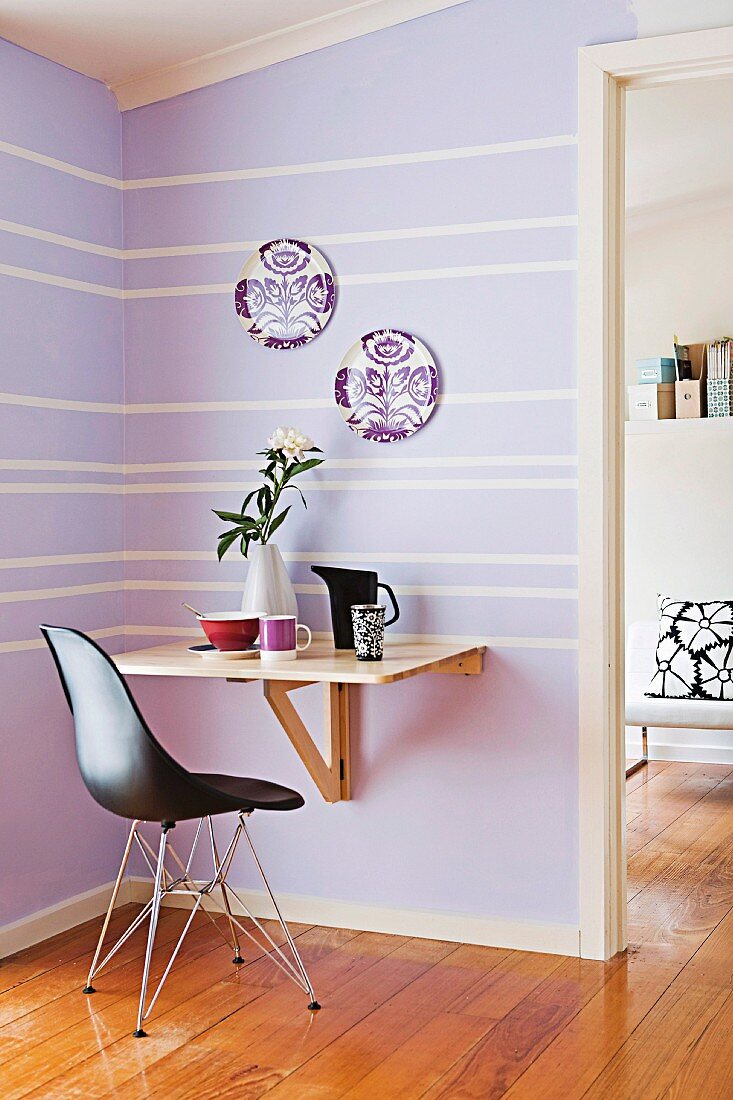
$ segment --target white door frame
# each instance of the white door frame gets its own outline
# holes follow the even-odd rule
[[[588,47],[579,51],[579,259],[578,282],[579,618],[579,894],[580,953],[583,957],[605,959],[626,948],[625,843],[623,812],[625,746],[623,715],[624,634],[623,531],[623,439],[624,425],[623,376],[624,286],[623,282],[625,90],[733,75],[733,27]]]

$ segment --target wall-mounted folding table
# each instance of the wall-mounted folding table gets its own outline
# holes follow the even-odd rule
[[[235,661],[200,657],[187,651],[189,642],[178,642],[115,655],[113,659],[122,675],[137,675],[225,679],[230,682],[262,681],[265,697],[324,799],[330,803],[350,799],[350,750],[349,685],[391,683],[429,672],[459,675],[478,675],[482,670],[484,647],[429,643],[387,643],[382,662],[358,661],[352,651],[336,650],[327,642],[315,641],[308,650],[300,653],[296,661],[262,665],[258,658]],[[325,690],[326,758],[321,752],[290,699],[290,693],[299,688],[321,682]]]

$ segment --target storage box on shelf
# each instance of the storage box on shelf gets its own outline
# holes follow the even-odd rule
[[[658,420],[675,418],[675,383],[643,384],[628,387],[629,403],[629,420]]]

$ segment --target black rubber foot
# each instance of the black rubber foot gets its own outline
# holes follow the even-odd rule
[[[308,1009],[312,1011],[316,1011],[321,1009],[321,1005],[315,1000],[308,1004]]]
[[[245,961],[241,955],[238,954],[234,956],[233,960],[232,960],[234,964],[239,965],[243,964],[244,962]]]
[[[88,985],[84,987],[82,992],[87,995],[95,993],[96,991],[95,987],[91,986],[92,985]]]
[[[133,1037],[138,1038],[147,1037],[147,1033],[142,1029],[138,1029],[133,1033]]]

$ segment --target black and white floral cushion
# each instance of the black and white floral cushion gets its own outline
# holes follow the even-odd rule
[[[733,700],[733,601],[714,601],[702,602],[684,601],[659,596],[660,625],[656,656],[657,670],[645,695],[652,698],[672,698],[714,700]]]

